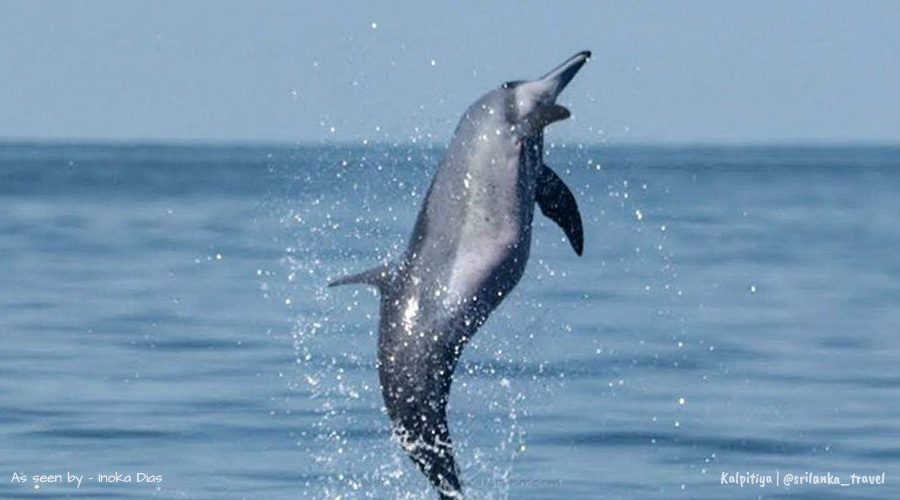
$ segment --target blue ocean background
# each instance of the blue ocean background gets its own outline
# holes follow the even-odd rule
[[[391,438],[375,372],[377,298],[366,288],[325,289],[328,280],[399,255],[442,150],[417,146],[270,146],[4,143],[0,147],[0,499],[432,499],[430,487]],[[894,499],[900,497],[900,306],[900,149],[880,147],[633,147],[553,145],[546,159],[576,192],[585,222],[585,256],[576,257],[558,228],[539,216],[527,275],[466,349],[451,396],[450,425],[470,499]],[[832,485],[721,485],[721,473],[773,475],[885,475],[886,485],[841,487]],[[162,475],[162,483],[99,484],[86,478],[112,473]],[[84,474],[83,484],[32,484],[33,474]],[[25,484],[10,481],[14,473],[29,476]]]

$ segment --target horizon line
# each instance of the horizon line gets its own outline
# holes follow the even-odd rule
[[[313,147],[341,147],[357,149],[407,147],[429,149],[446,147],[446,141],[386,141],[300,140],[295,141],[275,139],[267,140],[243,139],[191,139],[169,138],[78,138],[0,137],[0,145],[71,146],[82,145],[116,147],[234,147],[256,148],[273,147],[281,148],[294,147],[306,148]],[[741,141],[692,140],[688,141],[554,141],[544,149],[577,147],[594,148],[641,148],[686,149],[718,148],[722,149],[755,148],[799,148],[836,149],[851,148],[894,149],[900,148],[900,141],[868,140],[829,141],[809,140],[773,140]]]

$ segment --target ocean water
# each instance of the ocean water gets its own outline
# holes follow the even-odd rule
[[[450,424],[469,499],[892,499],[900,497],[900,258],[900,150],[887,148],[645,148],[556,146],[548,149],[547,160],[576,192],[585,221],[585,256],[576,258],[558,228],[539,216],[527,275],[466,349],[451,397]],[[0,499],[433,499],[431,488],[391,439],[375,373],[376,297],[366,288],[325,289],[329,279],[400,254],[441,151],[419,147],[145,146],[20,143],[0,145]],[[803,477],[809,473],[851,483],[851,474],[881,476],[884,485],[783,484],[787,475]],[[722,484],[722,474],[773,478],[780,484]],[[34,475],[58,475],[64,483],[34,482]],[[119,473],[122,482],[98,482],[99,475]],[[161,479],[138,482],[139,473]]]

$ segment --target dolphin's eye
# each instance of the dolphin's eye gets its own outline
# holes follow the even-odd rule
[[[501,86],[505,89],[510,89],[514,88],[524,82],[521,81],[510,81],[505,83]]]

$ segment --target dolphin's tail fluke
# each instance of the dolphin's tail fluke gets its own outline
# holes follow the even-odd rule
[[[413,441],[402,441],[404,447],[413,461],[428,478],[437,491],[441,500],[464,500],[461,486],[452,450],[452,445],[449,441],[433,440],[424,435]]]
[[[454,459],[453,448],[448,431],[445,412],[442,408],[437,411],[429,405],[423,403],[420,414],[395,421],[395,434],[399,439],[402,446],[412,460],[428,478],[437,491],[442,500],[464,500],[457,467]]]
[[[381,351],[379,357],[379,375],[386,408],[393,424],[394,433],[404,450],[434,486],[442,500],[464,500],[459,473],[454,457],[452,441],[449,434],[446,409],[455,361],[419,349],[414,345],[418,339],[433,339],[434,332],[421,335],[412,335],[404,349]]]
[[[393,280],[395,275],[395,266],[391,264],[384,264],[365,271],[336,279],[328,284],[329,287],[333,287],[351,284],[364,284],[377,287],[380,291],[384,292]]]

